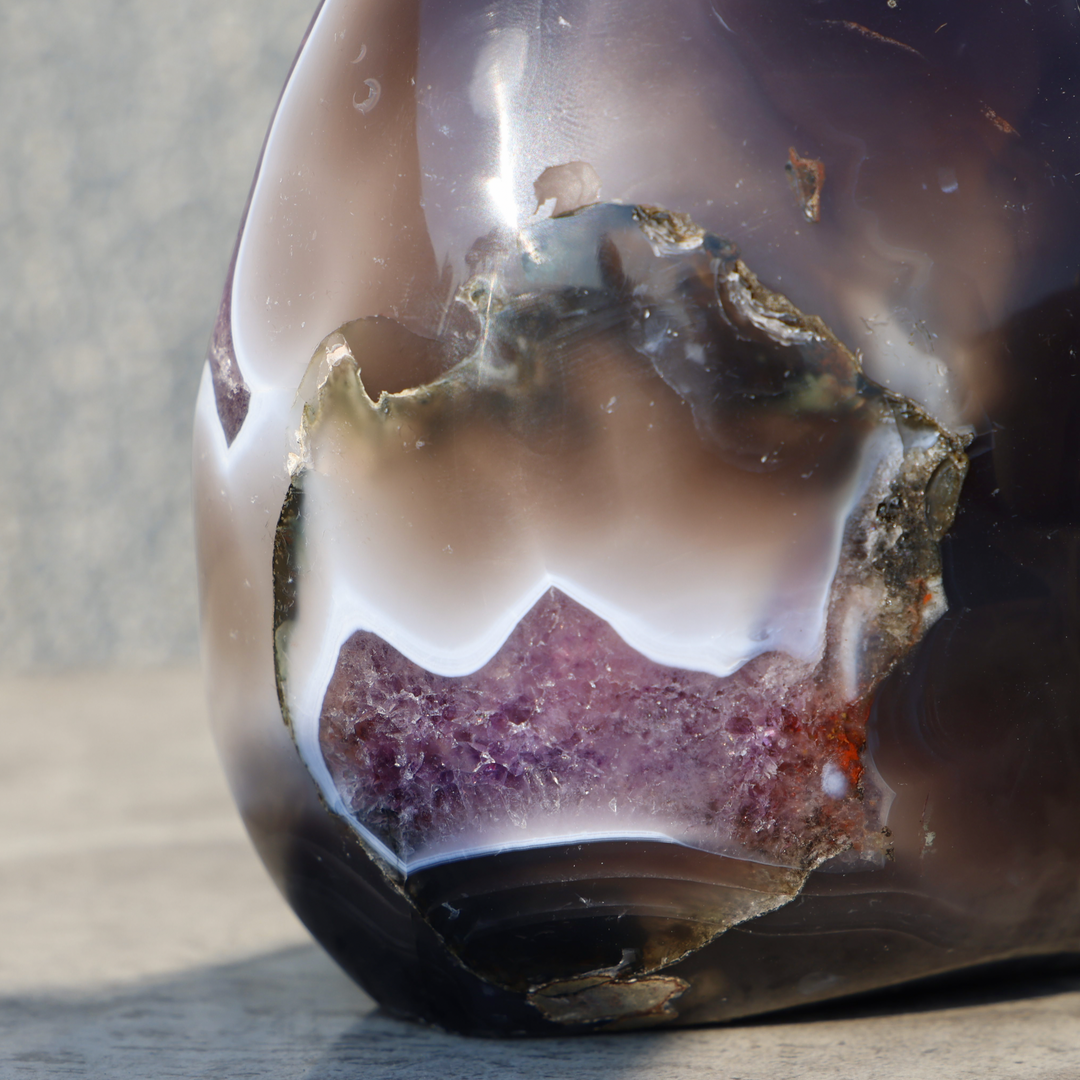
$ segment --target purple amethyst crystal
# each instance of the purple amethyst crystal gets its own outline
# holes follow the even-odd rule
[[[539,1032],[718,1021],[982,964],[1080,947],[1077,763],[1080,758],[1076,524],[1080,518],[1075,253],[1080,231],[1080,122],[1060,99],[1078,78],[1080,12],[961,8],[946,22],[900,8],[736,0],[407,3],[326,0],[313,21],[269,133],[212,345],[195,433],[206,658],[220,741],[240,806],[267,865],[316,938],[389,1010],[472,1032]]]
[[[453,678],[427,673],[370,633],[355,633],[344,646],[322,706],[320,737],[331,775],[349,810],[387,847],[402,853],[460,846],[462,835],[490,835],[489,846],[509,847],[537,813],[590,825],[563,825],[574,833],[629,831],[627,816],[659,834],[675,830],[702,848],[744,847],[762,860],[802,863],[843,849],[882,852],[879,800],[861,789],[865,717],[856,706],[823,708],[817,688],[806,679],[774,684],[776,663],[751,662],[727,678],[651,664],[624,643],[606,623],[552,589],[520,623],[495,658],[472,676]]]

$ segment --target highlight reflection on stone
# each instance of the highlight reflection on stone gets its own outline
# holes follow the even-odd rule
[[[195,433],[206,655],[220,740],[239,802],[264,859],[315,936],[389,1009],[473,1032],[572,1030],[718,1020],[863,990],[987,961],[1077,949],[1080,915],[1076,593],[1078,480],[1074,255],[1079,207],[1069,167],[1074,119],[1040,91],[1018,100],[996,82],[1002,48],[1025,49],[1029,86],[1062,85],[1056,50],[1068,12],[982,19],[974,5],[950,33],[920,14],[829,12],[799,0],[670,3],[661,16],[643,0],[396,4],[327,0],[316,16],[269,133],[214,337]]]

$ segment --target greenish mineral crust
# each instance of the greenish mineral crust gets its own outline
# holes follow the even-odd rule
[[[531,993],[528,999],[545,1018],[566,1025],[597,1024],[608,1030],[626,1028],[634,1029],[669,1022],[677,1017],[676,1001],[690,986],[684,980],[672,977],[648,976],[625,981],[596,979],[592,985],[578,986],[592,980],[579,980],[568,985],[554,984]]]

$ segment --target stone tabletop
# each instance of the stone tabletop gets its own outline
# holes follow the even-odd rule
[[[0,920],[5,929],[0,956],[0,1077],[258,1078],[300,1080],[375,1077],[391,1080],[481,1080],[517,1071],[539,1078],[706,1078],[713,1080],[961,1078],[1007,1080],[1076,1080],[1080,1075],[1080,973],[989,979],[723,1028],[512,1042],[471,1040],[392,1020],[351,984],[311,940],[279,897],[250,848],[228,796],[209,735],[199,675],[192,667],[164,671],[9,678],[0,682]]]

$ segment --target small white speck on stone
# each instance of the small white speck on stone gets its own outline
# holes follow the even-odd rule
[[[849,787],[849,782],[841,769],[833,763],[829,762],[824,765],[822,772],[822,779],[821,783],[822,791],[828,796],[835,799],[843,798],[847,794]]]

